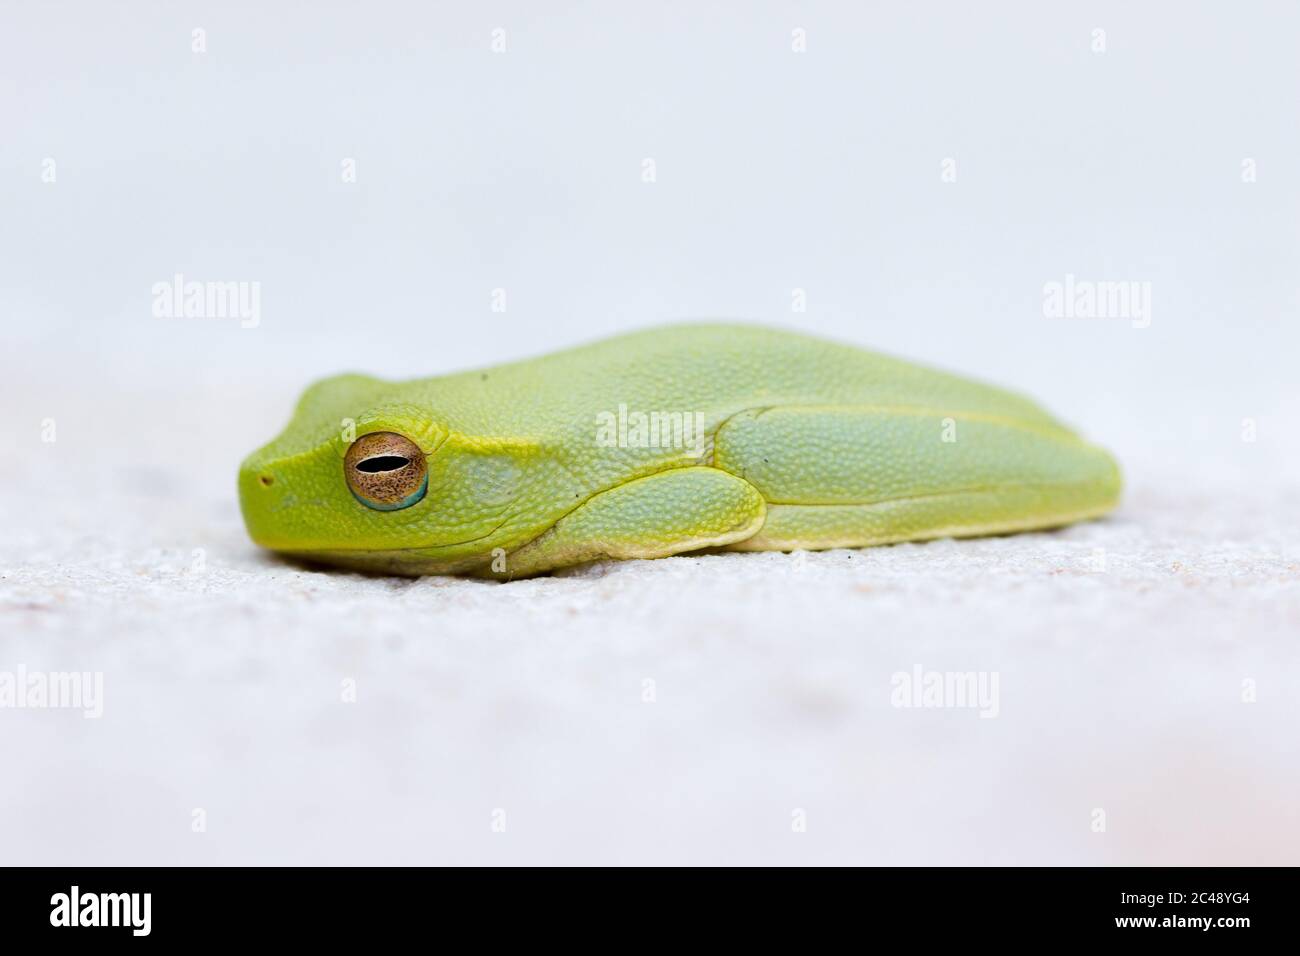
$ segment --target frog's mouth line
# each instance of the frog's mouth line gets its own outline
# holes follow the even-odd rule
[[[379,557],[389,554],[409,554],[413,552],[430,552],[429,557],[436,557],[438,551],[464,546],[491,538],[509,522],[508,517],[485,534],[462,541],[430,546],[414,546],[406,548],[384,548],[380,549],[364,548],[324,548],[309,550],[271,549],[286,554],[309,558],[315,555],[330,554],[359,555],[372,555]]]

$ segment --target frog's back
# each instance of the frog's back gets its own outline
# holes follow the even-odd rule
[[[918,408],[1002,417],[1047,427],[1062,426],[1030,400],[1007,391],[888,356],[794,332],[745,325],[685,324],[639,331],[539,358],[479,371],[409,383],[413,399],[428,401],[465,430],[540,434],[591,423],[593,410],[616,411],[621,405],[632,411],[700,412],[713,424],[745,409],[794,406],[858,406]]]

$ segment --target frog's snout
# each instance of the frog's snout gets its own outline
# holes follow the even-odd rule
[[[240,507],[249,534],[256,543],[264,547],[273,548],[277,547],[273,530],[275,514],[286,505],[286,496],[289,490],[282,474],[268,462],[255,454],[246,459],[240,466],[238,481]]]

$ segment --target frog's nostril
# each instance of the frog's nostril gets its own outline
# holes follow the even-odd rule
[[[265,474],[260,476],[258,480],[263,487],[268,487],[272,485],[274,481],[274,477],[267,474]]]

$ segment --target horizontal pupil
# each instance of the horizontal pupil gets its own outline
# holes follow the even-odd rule
[[[386,455],[369,458],[356,464],[356,470],[365,473],[377,473],[398,470],[407,466],[411,462],[408,458],[400,456]]]

